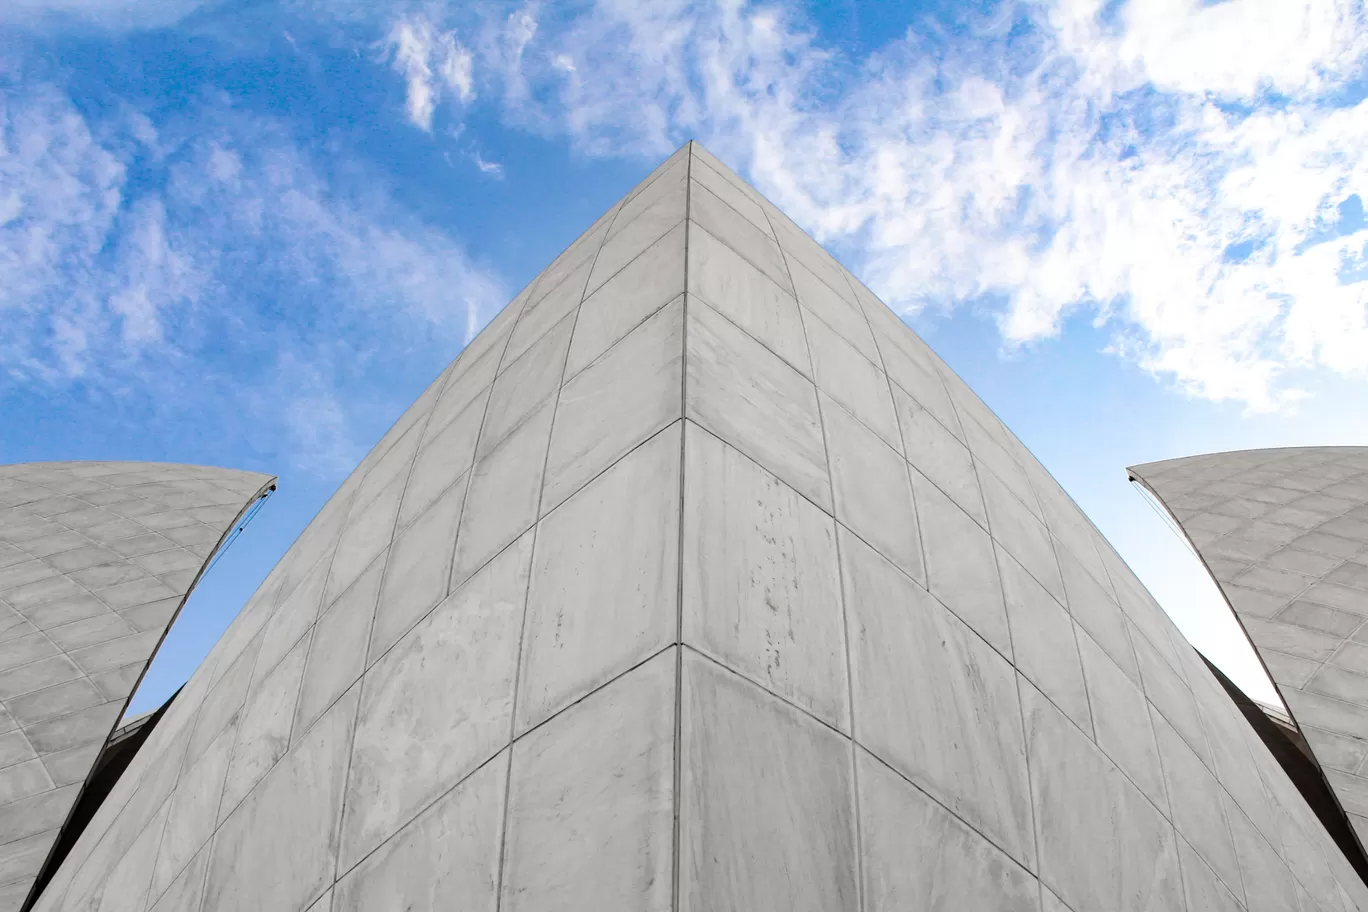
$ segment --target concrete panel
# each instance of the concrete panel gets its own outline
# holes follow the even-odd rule
[[[494,383],[477,449],[477,457],[483,457],[496,447],[554,393],[559,386],[573,326],[573,316],[568,315],[521,357],[511,362]]]
[[[292,730],[292,740],[297,740],[338,697],[360,677],[365,669],[369,635],[376,608],[385,561],[381,556],[367,568],[352,586],[327,608],[316,624],[309,646],[308,658],[300,688]]]
[[[54,840],[57,828],[64,822],[72,804],[77,799],[77,785],[69,785],[29,796],[10,803],[4,807],[4,815],[0,819],[0,846],[41,833],[49,833]]]
[[[503,352],[503,345],[490,345],[486,339],[487,331],[470,344],[456,365],[447,385],[434,405],[425,434],[430,438],[444,429],[474,405],[478,414],[483,415],[483,407],[475,405],[487,397]],[[503,312],[509,314],[512,305]]]
[[[169,800],[164,833],[150,883],[152,895],[159,896],[181,872],[191,859],[210,840],[219,817],[223,785],[236,739],[237,728],[235,724],[225,729],[196,761],[182,772],[175,791]]]
[[[254,686],[245,703],[239,719],[236,743],[223,788],[219,818],[223,817],[233,809],[287,751],[291,738],[291,730],[310,640],[307,636],[300,639],[282,661]]]
[[[229,665],[227,670],[213,685],[208,685],[208,692],[201,697],[202,701],[198,713],[193,722],[193,732],[186,747],[185,764],[193,764],[226,726],[233,723],[246,697],[256,659],[263,639],[259,634]]]
[[[1046,528],[993,472],[980,472],[979,475],[993,537],[1059,602],[1065,602],[1066,596],[1053,544]]]
[[[857,751],[864,864],[864,907],[872,912],[914,909],[930,912],[956,912],[968,909],[990,909],[1005,912],[1034,912],[1039,909],[1037,884],[1028,871],[867,752]]]
[[[1294,881],[1290,871],[1278,856],[1278,852],[1239,809],[1229,799],[1225,803],[1244,887],[1244,894],[1249,912],[1276,912],[1280,909],[1296,909]]]
[[[107,702],[100,690],[85,676],[74,680],[15,698],[10,701],[9,710],[16,722],[26,727],[51,719]]]
[[[1290,689],[1284,691],[1287,706],[1301,725],[1320,728],[1354,738],[1368,740],[1368,708],[1310,692]]]
[[[504,364],[510,365],[519,361],[524,353],[545,340],[548,335],[562,331],[565,318],[574,313],[580,305],[592,263],[592,257],[586,257],[582,263],[557,284],[543,294],[540,289],[535,299],[525,308],[512,333],[504,357]],[[543,348],[542,357],[547,364],[555,364],[556,360]],[[561,343],[552,343],[558,350]]]
[[[1141,679],[1124,614],[1112,595],[1068,552],[1056,553],[1066,591],[1066,606],[1079,626],[1090,635],[1119,669],[1138,685]]]
[[[1164,769],[1174,826],[1178,832],[1212,868],[1224,884],[1236,895],[1242,896],[1241,876],[1222,800],[1223,791],[1215,778],[1174,728],[1161,717],[1156,717],[1153,721]]]
[[[1319,762],[1326,768],[1350,772],[1357,771],[1368,753],[1368,743],[1348,736],[1316,728],[1304,723],[1301,728],[1302,733]]]
[[[840,544],[846,604],[849,613],[855,739],[977,829],[1024,865],[1032,865],[1034,850],[1020,711],[1012,666],[923,590],[851,534],[840,534]],[[902,673],[908,667],[920,670],[915,677]]]
[[[628,452],[680,416],[682,394],[683,300],[663,308],[611,349],[603,357],[565,384],[561,394],[547,462],[542,512],[547,513]]]
[[[1266,649],[1261,654],[1270,677],[1277,684],[1299,688],[1305,685],[1310,678],[1321,666],[1319,662]]]
[[[1042,881],[1072,909],[1105,909],[1120,912],[1184,908],[1174,832],[1159,812],[1066,717],[1029,687],[1023,696],[1037,826],[1040,834],[1039,874]]]
[[[213,841],[201,912],[245,912],[267,908],[286,910],[304,909],[331,885],[337,861],[337,823],[341,810],[347,754],[357,697],[354,689],[327,712],[311,732],[263,779],[259,787],[222,823]]]
[[[384,571],[384,578],[370,638],[369,661],[374,662],[406,631],[446,596],[451,579],[450,562],[456,536],[456,528],[466,502],[465,491],[458,483],[445,492],[405,530],[395,536]]]
[[[287,594],[263,629],[260,648],[252,674],[253,681],[259,680],[267,674],[293,649],[295,645],[312,627],[321,608],[330,561],[325,556],[313,566],[294,589]]]
[[[105,697],[111,701],[122,699],[131,693],[142,673],[142,665],[135,661],[117,668],[93,674],[91,679]]]
[[[700,302],[690,307],[687,317],[686,415],[744,453],[830,513],[832,504],[815,387],[770,351]]]
[[[55,788],[55,784],[45,768],[42,760],[35,758],[24,762],[0,769],[0,806]]]
[[[807,331],[814,364],[814,377],[818,387],[856,417],[902,455],[902,442],[888,382],[880,367],[866,358],[852,345],[820,321],[814,321]]]
[[[454,563],[450,578],[452,586],[461,583],[531,526],[535,521],[553,414],[553,404],[549,402],[474,466],[456,540]],[[431,548],[443,542],[448,548],[451,538],[444,526],[440,535],[433,531]],[[427,567],[438,562],[415,555],[416,565]],[[377,627],[387,601],[382,594],[382,607],[377,616]]]
[[[1357,674],[1332,665],[1326,665],[1314,674],[1304,685],[1305,689],[1320,694],[1360,705],[1368,704],[1368,675]]]
[[[1356,672],[1368,671],[1368,645],[1357,642],[1351,641],[1340,644],[1328,661],[1332,665]]]
[[[510,774],[501,908],[513,911],[533,909],[596,910],[665,910],[671,908],[671,872],[674,861],[674,721],[677,654],[670,649],[606,686],[526,736],[514,746]]]
[[[516,729],[524,732],[676,640],[677,626],[681,423],[676,423],[644,443],[572,497],[540,523],[527,604]]]
[[[102,885],[97,907],[106,912],[140,912],[146,907],[151,877],[159,843],[162,837],[162,824],[165,813],[164,807],[153,818],[132,843],[127,852],[114,867]]]
[[[761,200],[761,206],[766,212],[775,236],[779,240],[786,260],[802,263],[835,292],[853,304],[857,304],[843,274],[844,270],[824,249],[809,237],[781,212],[766,201]]]
[[[1093,731],[1089,699],[1073,623],[1067,612],[1020,564],[1004,552],[999,552],[999,563],[1011,632],[1012,652],[1016,668],[1086,733]]]
[[[1245,618],[1242,623],[1250,635],[1267,650],[1280,652],[1314,662],[1318,665],[1330,659],[1344,641],[1338,637],[1284,623],[1254,618]]]
[[[861,310],[840,296],[801,262],[793,258],[788,258],[787,264],[798,301],[805,311],[804,318],[805,325],[811,314],[840,335],[871,362],[880,363],[880,357],[871,331]]]
[[[46,638],[60,649],[68,651],[129,635],[135,632],[135,628],[125,620],[123,616],[113,611],[109,611],[94,617],[52,629],[46,632]]]
[[[637,214],[624,210],[614,224],[612,233],[602,247],[595,262],[587,291],[591,294],[656,242],[685,217],[686,199],[685,186],[680,172],[678,184],[673,177],[667,176],[642,196],[642,202],[646,202],[648,194],[653,198],[647,207]]]
[[[1227,804],[1227,816],[1234,829],[1236,813],[1252,822],[1268,841],[1277,841],[1277,830],[1270,799],[1260,774],[1260,765],[1254,751],[1261,759],[1264,753],[1257,744],[1242,712],[1232,705],[1223,689],[1210,678],[1198,678],[1189,671],[1194,681],[1194,693],[1216,764],[1214,772],[1229,794],[1231,802]]]
[[[531,555],[531,535],[526,535],[509,547],[457,590],[403,638],[365,675],[347,786],[347,811],[342,827],[341,857],[343,868],[349,868],[507,744],[511,725],[519,636]],[[449,699],[454,692],[462,695],[458,704]]]
[[[1188,909],[1200,912],[1243,912],[1244,907],[1188,843],[1180,838],[1178,842],[1178,852],[1186,900]],[[1276,907],[1282,909],[1298,909],[1294,896],[1291,904]]]
[[[791,294],[736,252],[701,227],[694,226],[689,233],[688,260],[688,294],[700,298],[801,373],[811,376],[812,372],[803,322],[799,318],[797,302]]]
[[[1302,599],[1298,599],[1279,612],[1274,619],[1283,624],[1299,627],[1326,634],[1342,640],[1357,631],[1364,621],[1360,616],[1341,611]]]
[[[7,701],[73,680],[80,677],[82,672],[68,656],[59,654],[16,667],[4,672],[0,672],[0,699]]]
[[[684,247],[686,226],[680,223],[586,299],[580,309],[566,367],[566,377],[572,377],[602,355],[661,307],[674,300],[684,292]]]
[[[1232,604],[1239,603],[1239,611],[1256,616],[1272,617],[1308,586],[1310,580],[1302,575],[1256,565],[1243,572],[1232,582],[1223,587]]]
[[[99,742],[91,742],[79,747],[44,756],[42,760],[56,786],[83,782],[92,766],[103,749],[103,744]]]
[[[949,498],[914,470],[911,475],[920,527],[925,530],[922,541],[926,560],[927,584],[930,592],[987,642],[1004,655],[1011,655],[1011,637],[992,542],[987,532]]]
[[[892,390],[899,421],[904,449],[908,462],[966,513],[986,529],[988,522],[977,475],[968,449],[927,410],[899,387],[894,386]]]
[[[1141,672],[1142,684],[1148,700],[1178,733],[1187,745],[1209,770],[1215,767],[1205,735],[1204,725],[1199,717],[1194,699],[1187,685],[1174,670],[1170,668],[1143,636],[1133,636],[1132,640]]]
[[[662,199],[667,198],[678,201],[682,194],[689,167],[687,150],[681,148],[632,190],[614,207],[599,218],[606,224],[606,239],[612,239],[634,224],[641,215],[655,208]],[[671,208],[669,218],[683,220],[683,211]],[[597,227],[597,222],[575,243],[589,239]]]
[[[1326,580],[1368,591],[1368,563],[1353,561],[1347,561],[1325,576]]]
[[[852,753],[848,740],[733,673],[686,649],[684,662],[680,816],[680,909],[691,911],[721,908],[779,912],[857,908],[857,871]]]
[[[72,650],[69,654],[83,672],[92,677],[135,662],[153,651],[160,640],[161,631],[149,630]]]
[[[837,519],[918,582],[925,583],[926,573],[923,565],[921,540],[906,463],[900,455],[840,406],[823,394],[819,394],[827,443]]]
[[[504,755],[499,754],[448,792],[341,878],[335,890],[334,912],[370,912],[377,909],[397,908],[412,912],[441,912],[457,899],[466,910],[494,910],[497,903],[498,855],[507,765]]]
[[[441,429],[433,431],[431,422],[428,427],[430,437],[419,452],[403,493],[403,501],[398,518],[399,526],[406,526],[425,510],[439,495],[454,485],[461,484],[467,471],[473,462],[476,442],[485,413],[488,391],[481,393]]]
[[[997,438],[973,417],[973,412],[967,413],[962,404],[957,406],[960,411],[960,426],[965,432],[966,445],[970,448],[980,469],[981,483],[988,476],[995,477],[1018,502],[1043,521],[1028,479],[1020,466]],[[987,418],[996,424],[996,418],[988,414]]]
[[[1138,684],[1131,681],[1116,665],[1107,654],[1085,631],[1078,630],[1077,638],[1091,705],[1098,707],[1093,716],[1096,744],[1145,795],[1157,807],[1167,812],[1168,800],[1158,751],[1147,701]]]
[[[37,723],[26,728],[24,733],[40,756],[70,749],[91,742],[90,732],[111,731],[121,714],[122,705],[110,702]]]
[[[0,669],[8,671],[41,659],[60,654],[62,651],[45,635],[36,633],[8,641],[0,646]]]
[[[28,884],[27,879],[36,875],[40,866],[47,855],[54,833],[41,833],[29,837],[12,841],[0,846],[0,883],[12,885],[27,892]]]
[[[743,185],[731,182],[710,164],[694,156],[690,169],[690,179],[710,191],[755,227],[768,236],[773,237],[773,231],[768,218],[759,202],[751,195],[755,192]]]
[[[779,245],[760,228],[748,221],[700,183],[692,183],[689,201],[689,219],[736,252],[773,281],[784,291],[791,294],[792,289]]]
[[[683,641],[846,733],[850,730],[841,596],[834,524],[829,516],[741,453],[691,423],[686,427],[683,565]]]
[[[202,898],[206,871],[210,853],[207,845],[187,864],[166,889],[158,895],[156,883],[149,884],[148,897],[150,912],[171,912],[175,910],[199,909]]]

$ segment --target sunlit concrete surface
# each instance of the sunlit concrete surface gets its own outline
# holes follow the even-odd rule
[[[1141,584],[1039,463],[922,341],[814,241],[697,144],[680,149],[592,226],[509,304],[384,436],[275,568],[166,714],[41,899],[38,909],[354,912],[382,909],[641,910],[1011,910],[1091,912],[1368,909],[1368,892],[1218,683]]]
[[[101,750],[166,631],[210,557],[243,511],[275,481],[257,473],[182,465],[116,462],[67,462],[0,466],[0,911],[19,909]]]
[[[1368,448],[1326,447],[1240,451],[1182,458],[1133,467],[1128,471],[1159,497],[1201,556],[1240,620],[1362,841],[1368,836],[1368,640]]]

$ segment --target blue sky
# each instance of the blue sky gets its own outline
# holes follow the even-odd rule
[[[1043,0],[1027,3],[654,3],[310,2],[306,0],[10,0],[0,5],[0,462],[86,458],[166,460],[240,467],[279,474],[281,490],[195,593],[132,708],[152,707],[186,678],[253,589],[358,459],[488,318],[600,213],[685,139],[698,138],[837,254],[920,332],[1023,439],[1115,544],[1192,640],[1257,696],[1268,690],[1195,560],[1125,479],[1125,465],[1201,452],[1259,446],[1368,443],[1368,23],[1362,3],[1337,0]]]

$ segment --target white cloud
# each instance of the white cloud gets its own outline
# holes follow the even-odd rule
[[[110,289],[107,304],[110,314],[120,323],[120,341],[126,350],[135,350],[164,341],[165,310],[181,305],[193,305],[198,297],[202,280],[197,266],[183,253],[174,247],[167,235],[165,205],[160,199],[138,201],[129,214],[127,235],[119,240],[120,261],[117,267],[119,277]]]
[[[503,174],[503,168],[501,164],[484,160],[478,152],[472,152],[472,159],[477,168],[481,173],[489,175],[495,178],[502,178]]]
[[[447,234],[416,221],[370,186],[361,197],[319,175],[312,161],[268,122],[222,109],[195,112],[186,123],[152,126],[120,115],[92,124],[54,87],[30,84],[0,96],[0,321],[0,369],[21,385],[147,399],[158,412],[221,412],[224,434],[265,435],[268,447],[319,473],[334,474],[351,467],[378,420],[406,403],[507,298],[498,277],[476,265]],[[140,155],[141,181],[130,183],[122,156]],[[137,137],[156,142],[158,155],[149,154]]]
[[[439,72],[446,86],[464,103],[470,102],[474,97],[473,82],[473,56],[469,51],[455,41],[453,32],[443,36]]]
[[[1113,4],[1080,0],[1011,7],[942,40],[909,35],[860,60],[829,49],[798,15],[749,4],[620,4],[604,0],[562,22],[535,7],[484,20],[478,65],[501,75],[501,101],[510,122],[568,136],[586,154],[657,157],[693,136],[739,167],[784,210],[847,258],[889,302],[907,311],[995,301],[1006,346],[1051,338],[1072,318],[1097,322],[1111,338],[1109,348],[1193,395],[1267,411],[1297,402],[1300,369],[1368,377],[1368,282],[1342,283],[1343,262],[1362,257],[1363,235],[1323,239],[1336,206],[1355,193],[1368,198],[1368,102],[1328,104],[1326,94],[1351,84],[1368,66],[1368,27],[1361,2],[1350,0],[1167,0]]]
[[[1287,95],[1318,89],[1341,78],[1347,70],[1359,66],[1366,47],[1362,6],[1350,0],[1319,0],[1305,3],[1288,0],[1236,0],[1209,4],[1196,0],[1150,0],[1126,4],[1123,11],[1125,31],[1119,43],[1119,59],[1136,64],[1152,83],[1160,89],[1190,93],[1209,92],[1229,98],[1250,97],[1267,88]]]
[[[84,369],[89,334],[103,335],[102,307],[83,279],[94,270],[122,203],[125,166],[94,140],[84,120],[56,91],[41,87],[31,87],[22,102],[12,97],[0,112],[0,187],[4,187],[3,220],[0,224],[0,312],[7,329],[0,337],[0,361],[10,373],[78,376]],[[53,277],[65,271],[75,278],[63,294],[51,295]]]
[[[431,21],[420,16],[401,19],[393,23],[385,42],[392,69],[404,77],[406,84],[406,111],[408,118],[415,126],[430,132],[435,109],[443,94],[449,92],[463,103],[469,103],[475,96],[473,84],[473,55],[456,40],[454,31],[439,32]]]
[[[417,29],[408,22],[402,21],[395,24],[388,38],[388,42],[393,54],[391,66],[407,80],[406,108],[409,120],[424,130],[430,130],[435,102],[431,68],[428,60],[430,35],[421,28]]]
[[[76,25],[115,31],[168,27],[199,10],[217,5],[218,0],[6,0],[0,6],[0,24],[44,29],[65,28]]]

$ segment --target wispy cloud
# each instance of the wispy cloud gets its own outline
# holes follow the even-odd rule
[[[472,159],[477,169],[482,173],[495,178],[503,178],[503,166],[496,162],[486,161],[477,151],[472,153]]]
[[[6,0],[0,7],[0,24],[16,25],[42,29],[77,27],[91,27],[111,31],[167,27],[203,8],[216,6],[221,0]]]
[[[472,54],[457,40],[453,31],[440,32],[427,18],[415,16],[396,21],[389,30],[385,44],[391,67],[406,80],[406,114],[411,123],[426,131],[431,131],[434,112],[441,97],[449,93],[464,104],[474,99]]]
[[[1349,0],[1167,0],[1114,4],[1093,0],[1060,0],[1045,4],[1005,5],[955,30],[916,29],[866,57],[853,57],[824,41],[800,14],[752,4],[594,3],[568,15],[535,6],[474,16],[476,60],[509,123],[568,138],[587,155],[656,157],[694,136],[746,172],[775,202],[838,251],[892,303],[907,311],[975,304],[996,309],[1005,346],[1018,346],[1055,336],[1070,319],[1094,321],[1111,340],[1107,348],[1193,395],[1270,411],[1296,402],[1301,370],[1368,376],[1368,283],[1364,282],[1365,226],[1335,223],[1336,208],[1368,195],[1368,103],[1362,99],[1368,35],[1363,3]]]
[[[184,122],[155,124],[128,112],[90,122],[57,87],[29,84],[0,90],[0,321],[0,368],[12,384],[84,391],[89,395],[151,397],[160,411],[186,409],[223,415],[225,432],[268,440],[284,457],[326,474],[349,468],[377,430],[376,415],[392,415],[506,299],[498,277],[477,265],[450,236],[411,217],[371,185],[349,192],[348,183],[325,171],[278,126],[209,101]],[[128,163],[136,159],[140,174],[133,182]]]

